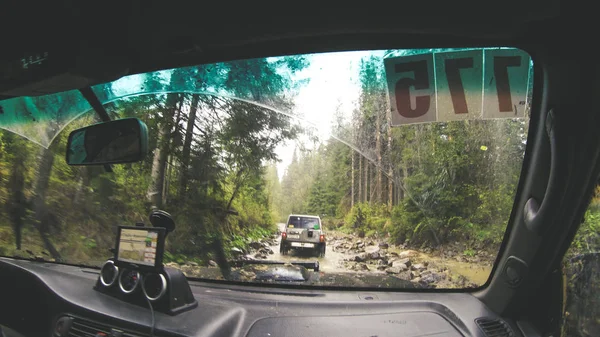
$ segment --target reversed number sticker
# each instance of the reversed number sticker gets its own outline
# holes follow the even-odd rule
[[[471,119],[506,118],[524,117],[528,101],[530,58],[528,54],[518,49],[476,49],[478,50],[455,51],[396,57],[384,60],[392,114],[392,125],[399,125],[439,121],[447,121]]]
[[[435,87],[433,68],[433,54],[418,55],[385,59],[384,61],[388,86],[390,95],[392,114],[392,125],[414,123],[431,122],[436,120]]]
[[[437,106],[438,116],[437,120],[446,121],[470,119],[476,119],[482,117],[483,63],[483,53],[480,49],[473,51],[435,53],[435,62],[437,90]]]
[[[527,101],[527,96],[529,77],[530,58],[528,54],[520,50],[513,49],[484,50],[485,63],[484,94],[485,99],[484,104],[484,118],[505,118],[524,117]]]

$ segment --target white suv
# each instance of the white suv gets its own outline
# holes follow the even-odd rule
[[[285,256],[291,249],[311,249],[317,256],[321,257],[325,256],[326,248],[326,241],[322,226],[321,220],[319,216],[309,215],[303,215],[291,214],[289,216],[284,230],[281,234],[280,253]]]

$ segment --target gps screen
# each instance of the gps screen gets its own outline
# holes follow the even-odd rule
[[[144,265],[151,266],[156,266],[157,250],[159,246],[159,232],[156,230],[145,228],[134,229],[130,228],[120,228],[117,257],[118,261]]]

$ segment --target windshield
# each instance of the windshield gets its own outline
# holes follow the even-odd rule
[[[105,166],[70,166],[65,162],[67,137],[71,131],[101,121],[78,91],[0,101],[0,255],[97,266],[112,256],[118,226],[150,225],[148,217],[153,208],[169,212],[177,225],[167,238],[164,259],[166,267],[181,269],[188,277],[238,280],[250,282],[296,282],[314,285],[407,288],[465,288],[481,286],[488,279],[509,219],[523,162],[529,122],[533,67],[528,54],[513,48],[385,50],[315,54],[267,58],[195,66],[129,76],[92,88],[112,119],[137,117],[148,126],[150,154],[140,162]],[[302,279],[288,280],[265,270],[276,266],[301,269],[299,262],[319,261],[320,271],[302,272]],[[326,232],[313,236],[312,231],[283,235],[285,229],[319,226],[318,215]]]

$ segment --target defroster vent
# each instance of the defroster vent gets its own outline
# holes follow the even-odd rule
[[[120,328],[91,320],[69,315],[70,316],[63,316],[57,321],[54,336],[59,337],[86,337],[105,336],[109,337],[113,336],[132,337],[147,337],[149,334],[139,332]]]
[[[482,317],[475,320],[476,323],[479,327],[484,333],[486,337],[513,337],[514,335],[511,329],[508,324],[503,321],[498,319],[494,319],[486,317]]]

